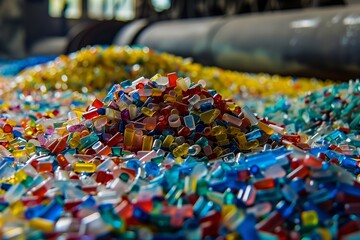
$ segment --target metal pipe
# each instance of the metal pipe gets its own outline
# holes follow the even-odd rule
[[[156,22],[144,29],[137,37],[135,43],[142,44],[161,51],[165,51],[187,57],[193,57],[195,61],[208,65],[213,65],[234,70],[252,72],[266,72],[274,74],[326,78],[337,80],[344,80],[359,77],[360,73],[360,6],[356,5],[348,7],[336,7],[315,9],[297,10],[236,16],[232,17],[219,17],[165,21]]]
[[[142,31],[135,40],[136,44],[144,45],[157,50],[164,51],[185,57],[191,57],[196,61],[205,64],[214,65],[214,59],[212,59],[211,46],[210,45],[215,33],[221,25],[225,23],[225,19],[218,17],[210,17],[208,18],[200,18],[190,19],[172,20],[156,22],[151,24],[144,29]]]
[[[218,30],[212,41],[211,50],[215,60],[214,64],[218,66],[237,70],[255,72],[266,72],[287,75],[327,78],[338,80],[344,80],[360,77],[360,6],[332,8],[282,12],[273,14],[252,15],[245,18],[237,17],[230,20]]]

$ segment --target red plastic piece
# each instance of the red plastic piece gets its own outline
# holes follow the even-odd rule
[[[291,180],[292,180],[297,177],[300,178],[304,178],[308,175],[310,171],[309,171],[308,167],[304,166],[305,165],[301,165],[295,169],[287,175],[287,178]]]
[[[58,162],[58,163],[63,170],[67,165],[68,167],[69,163],[65,157],[61,154],[58,154],[56,158]]]
[[[144,84],[142,83],[138,83],[136,86],[137,89],[143,89],[144,88]]]
[[[74,208],[79,205],[84,201],[81,200],[67,200],[64,204],[64,210],[66,211],[70,211]]]
[[[251,126],[251,124],[249,120],[250,119],[245,118],[243,119],[242,120],[241,127],[246,128],[250,126]]]
[[[171,105],[173,105],[173,108],[177,109],[181,115],[185,115],[189,112],[188,107],[189,106],[183,103],[177,102],[175,102]]]
[[[111,147],[115,146],[118,143],[123,140],[123,135],[119,132],[116,133],[116,134],[111,137],[107,143],[108,146]]]
[[[299,143],[301,141],[301,137],[298,135],[292,134],[294,135],[284,135],[282,136],[282,140],[284,140],[294,143]]]
[[[91,110],[90,110],[83,114],[83,117],[86,119],[91,119],[95,117],[99,116],[98,110],[99,109],[95,108]]]
[[[274,231],[274,232],[278,237],[279,240],[287,240],[289,235],[288,231],[287,231],[281,227],[279,226],[277,226]]]
[[[92,155],[96,154],[96,151],[94,149],[90,148],[88,149],[84,152],[86,155]]]
[[[104,106],[103,102],[96,98],[93,102],[92,105],[93,106],[97,108],[100,108]]]
[[[51,162],[38,162],[37,166],[36,168],[38,172],[52,172],[53,166]]]
[[[275,185],[275,183],[274,179],[270,178],[266,179],[259,180],[255,182],[254,183],[254,187],[258,190],[260,190],[273,189]]]
[[[24,205],[29,207],[38,205],[39,204],[43,201],[43,197],[35,196],[26,196],[21,199]]]
[[[160,131],[162,131],[167,127],[167,123],[164,121],[160,122],[159,121],[156,125],[156,129]]]
[[[4,133],[11,133],[13,129],[13,128],[10,124],[6,123],[0,123],[0,128],[2,128]]]
[[[202,231],[203,233],[202,237],[211,236],[217,236],[218,234],[218,229],[220,225],[220,221],[222,220],[221,213],[217,211],[211,211],[208,215],[200,219]]]
[[[354,221],[350,221],[340,227],[338,231],[338,239],[340,239],[344,236],[346,235],[360,230],[360,223],[358,219],[358,221],[352,220]]]
[[[46,196],[45,195],[47,191],[47,186],[46,188],[45,184],[40,184],[40,186],[38,186],[32,189],[31,191],[32,195],[40,197]]]
[[[152,210],[153,206],[153,201],[150,199],[143,199],[145,200],[140,200],[134,204],[134,207],[139,207],[143,210],[149,213]]]
[[[167,74],[167,75],[169,82],[169,86],[171,87],[175,87],[176,85],[176,81],[178,78],[178,76],[176,72],[171,73]]]
[[[250,177],[250,171],[246,170],[239,170],[238,172],[238,176],[237,180],[248,180]]]
[[[305,156],[303,163],[304,161],[304,165],[309,167],[316,168],[321,168],[322,166],[322,160],[311,155],[306,155],[306,158]]]
[[[97,193],[97,185],[93,186],[83,186],[82,189],[83,191],[89,194],[96,195]]]
[[[66,139],[62,138],[57,144],[53,150],[51,151],[55,154],[58,154],[65,150],[68,145],[66,141]]]
[[[271,232],[278,226],[283,224],[284,220],[284,219],[280,213],[276,211],[275,211],[271,213],[269,217],[266,218],[259,222],[256,226],[257,230]]]
[[[113,175],[108,173],[104,171],[99,171],[96,176],[95,181],[99,183],[105,184],[114,178]]]
[[[57,140],[55,140],[49,145],[48,145],[47,149],[51,151],[53,151],[57,145],[59,141],[60,140],[55,139]]]
[[[178,136],[182,136],[186,137],[190,135],[191,134],[191,130],[187,127],[181,127],[179,131],[178,132]]]
[[[222,100],[222,96],[221,95],[217,93],[217,95],[216,93],[213,97],[215,103],[217,104]]]

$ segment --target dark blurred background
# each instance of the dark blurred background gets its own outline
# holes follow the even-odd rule
[[[26,58],[32,56],[53,56],[70,53],[89,45],[130,44],[147,45],[161,51],[166,51],[187,57],[191,57],[204,64],[245,71],[273,73],[323,77],[329,77],[323,72],[329,72],[338,79],[358,76],[360,63],[359,50],[360,0],[0,0],[0,61]]]

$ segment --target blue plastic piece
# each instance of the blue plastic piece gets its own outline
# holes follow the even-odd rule
[[[133,159],[126,162],[126,167],[132,169],[133,169],[137,172],[136,173],[138,172],[140,167],[141,167],[141,164],[139,160]]]
[[[185,126],[189,128],[191,130],[195,129],[196,128],[195,121],[193,115],[189,114],[191,115],[185,116],[183,118]]]
[[[270,137],[270,139],[278,143],[281,141],[282,135],[278,133],[273,133]]]
[[[12,133],[15,139],[16,138],[23,136],[22,135],[22,133],[16,130],[13,130]]]
[[[254,215],[252,214],[246,214],[243,220],[239,225],[237,228],[237,232],[239,232],[243,240],[248,240],[259,239],[259,237],[257,231],[255,227],[256,223],[256,219]]]
[[[350,157],[332,150],[329,150],[325,152],[326,156],[331,159],[334,158],[338,159],[340,163],[341,166],[352,172],[357,173],[358,170],[359,172],[358,161]]]
[[[339,191],[343,192],[350,195],[360,197],[360,187],[358,187],[351,185],[343,183],[339,183],[338,187]]]
[[[330,142],[332,141],[336,141],[339,137],[341,140],[345,140],[347,138],[345,134],[339,130],[336,130],[332,132],[325,137],[325,140]]]
[[[305,183],[303,179],[299,178],[295,178],[297,179],[292,180],[289,184],[291,188],[292,189],[297,192],[298,192],[302,191],[305,187]]]
[[[124,93],[122,95],[121,93],[120,100],[128,105],[132,104],[132,100]]]
[[[124,80],[126,81],[122,81],[120,84],[123,89],[124,89],[132,85],[132,81],[128,80]]]
[[[63,206],[59,204],[57,200],[53,200],[50,204],[46,206],[44,211],[43,214],[40,215],[41,218],[47,219],[53,221],[57,220],[62,214],[63,212]]]
[[[140,95],[136,92],[133,94],[132,95],[133,99],[137,101],[140,100]]]
[[[236,180],[238,177],[238,170],[233,169],[233,170],[226,171],[225,175],[227,180],[232,181]]]
[[[146,162],[145,165],[144,169],[145,169],[147,176],[151,176],[149,175],[156,177],[160,174],[160,169],[158,165],[156,163],[152,162]]]
[[[138,220],[141,222],[145,222],[143,223],[149,222],[150,218],[149,214],[140,208],[139,207],[135,207],[133,211],[133,216]]]
[[[288,203],[285,201],[281,201],[277,204],[276,208],[281,215],[286,219],[287,218],[293,213],[294,209],[294,205],[292,205]]]
[[[338,191],[338,189],[327,189],[323,188],[325,189],[321,189],[313,193],[308,196],[308,200],[310,200],[315,203],[319,203],[324,202],[331,199],[335,198],[336,195]]]
[[[198,132],[202,133],[205,128],[205,125],[201,124],[198,124],[197,126],[196,124],[195,131]]]
[[[209,212],[209,211],[213,209],[214,205],[215,204],[211,201],[208,201],[204,198],[202,197],[201,196],[195,204],[193,208],[194,212],[201,218],[206,216]]]
[[[162,132],[162,135],[165,136],[171,135],[174,136],[175,135],[175,131],[169,128],[166,129],[165,128]]]
[[[260,169],[258,165],[252,165],[249,170],[252,175],[256,177],[262,177],[262,175]]]
[[[270,166],[275,164],[277,161],[274,155],[269,151],[265,152],[262,152],[246,156],[245,163],[249,166],[251,166],[255,164],[261,169],[265,169]]]
[[[4,161],[0,167],[0,179],[5,178],[12,176],[15,172],[14,168],[10,165],[12,164],[7,161],[5,163]]]
[[[261,137],[262,135],[260,130],[258,129],[257,129],[253,130],[253,131],[246,134],[245,135],[247,139],[247,141],[251,141]]]
[[[205,112],[211,110],[212,108],[212,106],[211,102],[206,102],[202,104],[201,103],[200,108],[201,112]]]
[[[82,208],[93,207],[96,203],[96,201],[93,196],[88,196],[85,201],[78,206],[78,208]]]
[[[39,205],[35,205],[37,206],[30,207],[25,210],[24,214],[27,219],[30,219],[38,217],[42,215],[47,209],[47,207],[45,205],[41,204]]]
[[[101,108],[97,109],[98,114],[101,115],[105,115],[106,113],[106,109],[104,108]]]

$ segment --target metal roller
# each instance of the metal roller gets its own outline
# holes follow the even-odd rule
[[[360,5],[345,7],[337,7],[313,9],[244,15],[229,17],[218,17],[162,21],[153,23],[141,31],[132,42],[138,44],[145,45],[160,51],[165,51],[186,57],[192,57],[196,61],[201,63],[240,71],[255,72],[266,72],[274,74],[326,78],[337,80],[346,80],[359,77],[360,69]]]
[[[292,11],[231,18],[219,29],[212,40],[211,51],[214,57],[214,65],[237,70],[255,72],[265,72],[286,75],[327,78],[338,80],[344,80],[360,77],[360,6],[353,7],[314,9],[299,11]]]
[[[203,18],[189,19],[162,21],[153,23],[143,30],[137,37],[135,43],[147,46],[156,50],[165,51],[184,57],[192,57],[196,61],[205,64],[214,65],[214,59],[212,59],[211,46],[211,42],[215,33],[226,20],[223,18],[215,17],[211,18]]]

